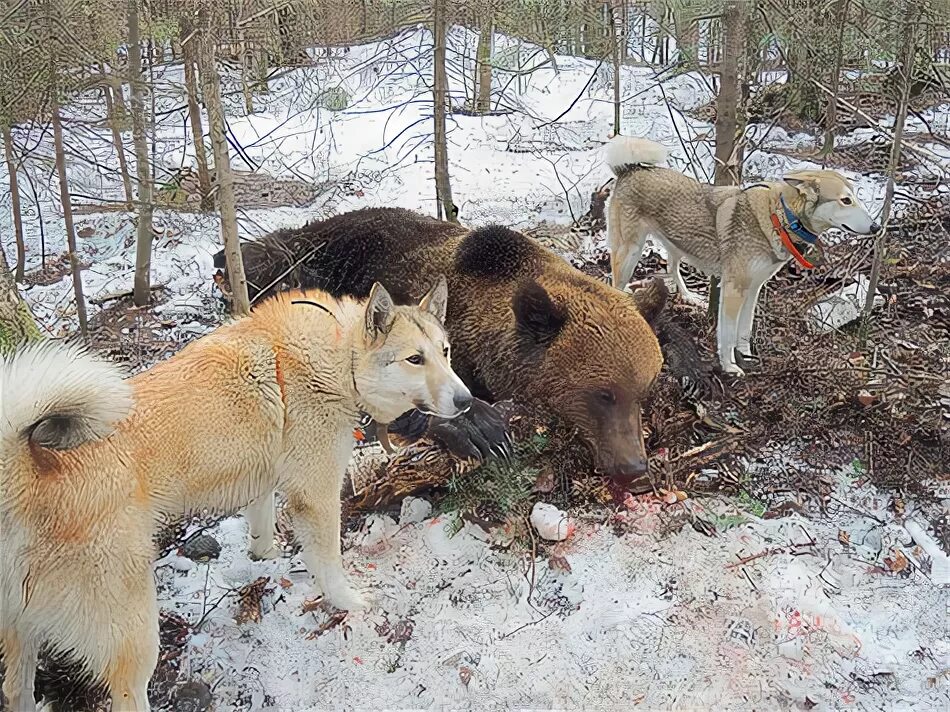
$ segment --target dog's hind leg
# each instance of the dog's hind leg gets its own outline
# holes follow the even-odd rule
[[[6,699],[6,709],[16,712],[33,712],[37,709],[34,697],[34,683],[40,644],[36,638],[21,634],[12,628],[4,628],[0,637],[6,670],[2,691]]]
[[[671,243],[665,242],[664,245],[668,254],[668,268],[674,278],[677,289],[684,303],[702,307],[705,303],[702,298],[695,293],[689,290],[681,274],[680,267],[683,261],[683,253]]]
[[[645,226],[638,220],[629,221],[625,223],[623,213],[619,203],[619,198],[613,196],[608,206],[607,241],[610,254],[612,285],[617,289],[623,290],[628,284],[639,261],[646,243],[648,231]]]
[[[283,552],[275,546],[274,536],[276,523],[275,516],[274,492],[269,490],[247,505],[245,512],[249,530],[249,554],[251,558],[256,560],[280,558]]]

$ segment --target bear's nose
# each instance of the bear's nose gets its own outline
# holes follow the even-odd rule
[[[642,458],[637,458],[621,463],[617,463],[614,469],[615,475],[621,478],[627,478],[641,476],[648,473],[648,462]]]

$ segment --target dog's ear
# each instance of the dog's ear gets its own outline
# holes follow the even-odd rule
[[[518,331],[526,336],[538,345],[547,346],[559,335],[568,317],[567,309],[553,301],[547,291],[534,280],[530,280],[521,287],[513,297],[512,306]]]
[[[633,284],[632,298],[646,321],[655,329],[667,305],[669,297],[669,290],[664,281],[657,276],[649,279]]]
[[[371,340],[375,340],[381,335],[388,334],[392,327],[395,317],[395,305],[389,293],[380,283],[375,282],[371,290],[365,312],[365,330]]]
[[[807,174],[793,173],[783,177],[783,181],[794,188],[809,202],[817,202],[820,191],[820,185],[818,179]]]
[[[433,286],[422,299],[419,304],[420,308],[436,317],[440,322],[444,324],[447,310],[448,290],[446,278],[444,274],[440,274],[436,282]]]

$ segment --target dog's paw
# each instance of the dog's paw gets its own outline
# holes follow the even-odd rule
[[[275,543],[271,542],[269,546],[250,546],[248,552],[248,557],[253,561],[273,560],[283,558],[284,553]]]
[[[452,420],[439,420],[433,423],[428,434],[456,457],[484,461],[493,456],[506,457],[510,455],[511,436],[504,418],[492,405],[476,398],[467,412]]]
[[[726,374],[738,377],[742,377],[745,376],[745,371],[736,364],[726,364],[722,369],[723,373]]]
[[[347,585],[335,587],[330,591],[324,592],[324,596],[326,601],[339,610],[355,612],[356,611],[364,610],[369,607],[369,600],[361,593]]]

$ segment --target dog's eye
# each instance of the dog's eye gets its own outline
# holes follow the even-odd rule
[[[406,359],[407,362],[413,365],[420,365],[420,366],[424,364],[424,359],[422,355],[418,354],[414,354]]]
[[[843,197],[845,198],[841,198],[841,203],[846,206],[849,206],[853,204],[853,200],[849,197]]]
[[[449,347],[445,347],[443,350],[444,357],[447,359],[449,358],[450,351]]]

